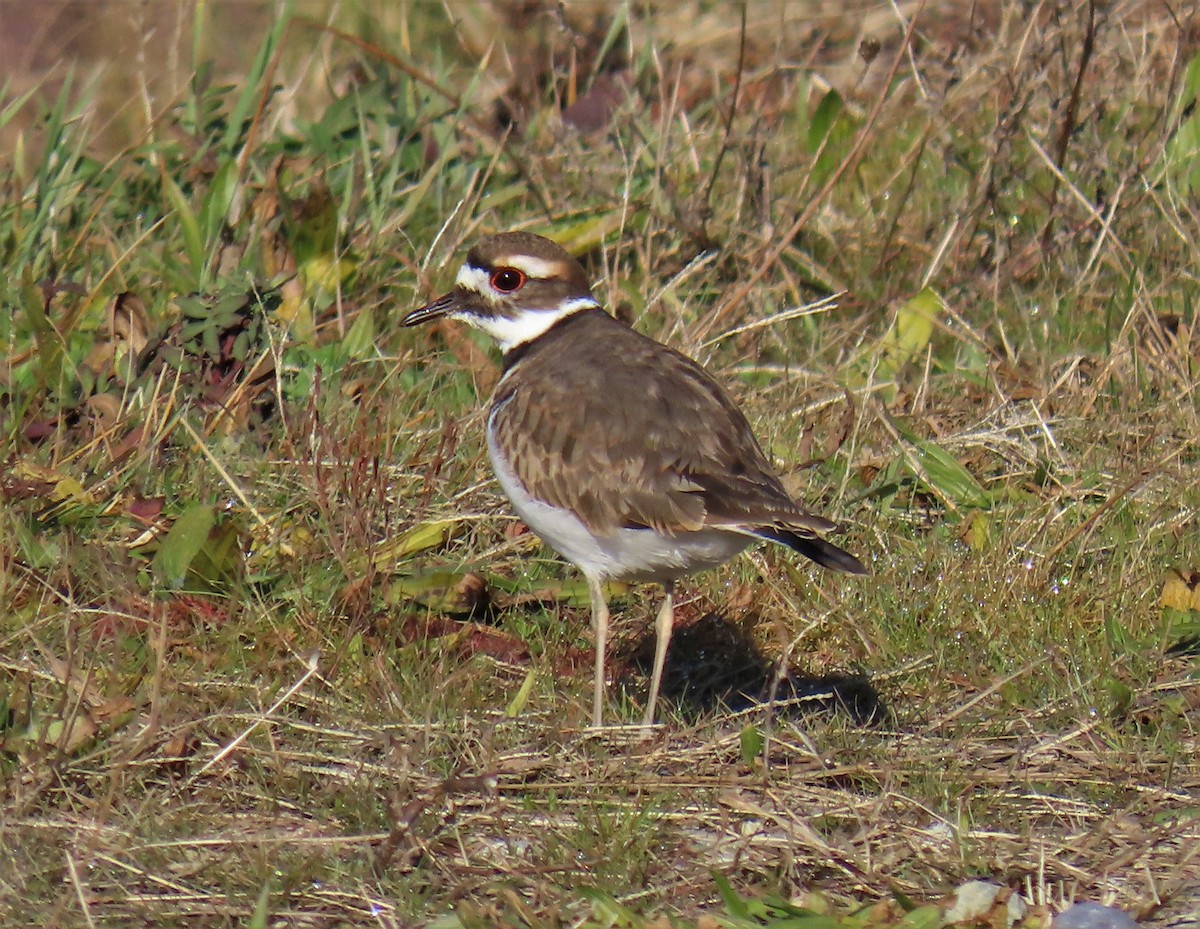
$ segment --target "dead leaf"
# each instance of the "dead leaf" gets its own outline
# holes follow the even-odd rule
[[[481,654],[508,664],[524,664],[529,662],[531,656],[528,645],[525,641],[500,630],[473,624],[465,624],[465,629],[457,643],[459,655],[465,658]]]
[[[984,551],[987,547],[991,533],[991,521],[987,513],[977,509],[968,512],[960,528],[959,535],[964,544],[974,551],[979,552]]]
[[[188,769],[188,763],[198,751],[202,743],[199,737],[195,734],[190,726],[185,726],[173,734],[162,744],[156,762],[169,774],[179,777],[185,776]]]
[[[165,504],[165,497],[145,498],[136,495],[126,504],[126,513],[134,518],[146,523],[151,523],[161,515]]]
[[[128,456],[141,447],[146,436],[145,430],[139,426],[132,429],[116,444],[110,448],[111,463],[114,467],[119,464]]]
[[[120,695],[115,697],[105,698],[96,703],[92,709],[91,714],[94,722],[101,723],[114,722],[136,710],[137,704],[131,697]]]
[[[561,117],[564,124],[573,128],[586,136],[603,131],[610,125],[616,112],[629,95],[628,80],[621,74],[603,73],[597,76],[590,89],[562,110]]]
[[[1194,571],[1171,569],[1165,578],[1159,602],[1162,607],[1184,611],[1200,611],[1200,571]]]
[[[19,460],[12,466],[3,484],[4,495],[12,499],[39,498],[45,500],[45,508],[38,517],[42,519],[63,519],[93,507],[98,503],[95,496],[85,489],[77,478],[29,460]]]
[[[726,607],[729,612],[738,612],[748,609],[754,602],[756,598],[756,586],[752,584],[738,584],[732,586],[726,596],[725,601]]]
[[[114,341],[127,343],[129,354],[135,357],[139,356],[148,343],[150,336],[150,326],[149,317],[144,303],[141,298],[132,292],[126,291],[116,296],[108,307],[108,320],[110,336]]]
[[[1029,907],[1023,898],[1006,886],[983,880],[972,880],[960,886],[942,901],[944,908],[942,915],[946,923],[983,926],[1004,926],[1013,925],[1023,918]]]
[[[473,572],[464,575],[455,587],[455,593],[468,612],[473,614],[477,611],[485,611],[489,608],[490,602],[489,588],[483,576]]]
[[[24,428],[24,434],[26,439],[32,443],[36,443],[53,435],[57,429],[58,425],[58,418],[49,418],[51,419],[35,420],[29,421]]]
[[[514,520],[506,524],[504,531],[504,537],[510,540],[518,538],[524,535],[529,534],[530,530],[526,524],[519,520]]]
[[[29,735],[45,744],[54,744],[66,755],[72,755],[79,749],[91,743],[99,731],[99,727],[85,710],[79,708],[77,712],[65,719],[43,720],[31,724]]]
[[[95,422],[98,432],[106,431],[116,424],[120,417],[121,407],[120,399],[111,394],[97,394],[87,398],[85,404],[86,408]]]
[[[810,423],[804,429],[795,450],[795,459],[802,462],[808,463],[813,461],[812,454],[813,447],[815,443],[815,427]]]
[[[838,424],[838,428],[827,437],[823,451],[825,459],[832,458],[845,442],[851,433],[857,420],[857,411],[852,395],[848,389],[844,393],[846,401],[842,416]]]

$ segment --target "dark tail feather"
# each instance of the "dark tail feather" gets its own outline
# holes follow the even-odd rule
[[[752,533],[756,536],[785,545],[825,568],[853,574],[866,575],[871,573],[854,555],[819,537],[803,535],[791,530],[776,526],[757,527]]]

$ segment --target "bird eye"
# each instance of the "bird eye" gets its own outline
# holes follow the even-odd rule
[[[506,293],[512,293],[521,288],[526,283],[526,275],[518,269],[506,267],[496,270],[492,275],[490,281],[492,287],[499,291]]]

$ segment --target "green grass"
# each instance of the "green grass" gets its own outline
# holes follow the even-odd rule
[[[718,4],[675,13],[616,3],[518,24],[489,7],[365,3],[324,10],[201,5],[178,14],[114,7],[70,70],[28,64],[0,93],[0,443],[0,923],[53,925],[667,925],[819,925],[788,899],[846,925],[939,924],[931,904],[974,876],[1000,881],[1054,911],[1068,898],[1110,901],[1156,926],[1196,908],[1196,658],[1164,655],[1196,612],[1168,613],[1157,601],[1169,570],[1200,571],[1197,368],[1196,64],[1166,12],[1114,13],[1100,21],[1088,56],[1086,15],[1056,11],[1027,34],[1018,3],[1004,3],[972,26],[969,5],[947,2],[919,18],[909,58],[895,19],[816,18],[810,4],[750,5],[743,50],[738,18]],[[873,566],[870,579],[830,577],[766,548],[690,582],[682,593],[684,626],[715,611],[760,653],[803,674],[867,671],[890,713],[873,728],[835,714],[716,710],[668,701],[655,739],[587,732],[591,685],[586,593],[576,574],[516,527],[482,452],[482,408],[499,369],[487,341],[461,329],[401,330],[398,319],[448,284],[470,242],[508,227],[548,233],[582,256],[601,299],[643,330],[697,356],[734,388],[796,497],[845,522],[844,544]],[[597,135],[562,126],[562,108],[618,67],[631,92]],[[618,673],[649,633],[658,593],[637,587],[615,592]],[[632,669],[610,688],[609,718],[637,721],[646,681]],[[724,660],[678,654],[701,685]],[[870,63],[855,52],[860,26],[882,46]],[[833,296],[833,305],[805,316],[788,311]]]

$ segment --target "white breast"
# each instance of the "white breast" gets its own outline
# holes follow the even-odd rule
[[[729,531],[710,529],[668,536],[649,529],[620,528],[603,535],[594,534],[573,512],[552,506],[529,495],[506,460],[500,455],[489,416],[487,435],[489,455],[498,481],[520,518],[547,544],[589,576],[600,579],[668,581],[722,564],[746,548],[753,541],[752,537]]]

